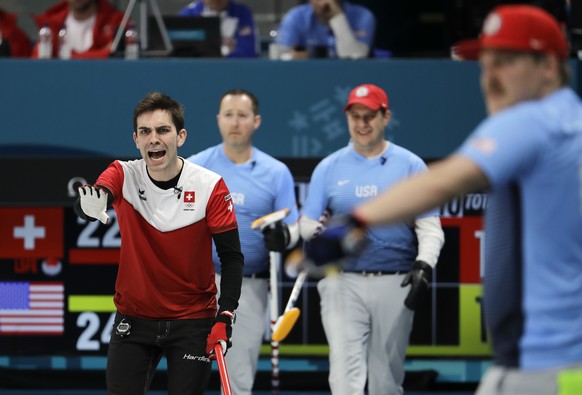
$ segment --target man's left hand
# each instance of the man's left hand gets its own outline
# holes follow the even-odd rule
[[[431,281],[432,275],[432,267],[428,264],[422,261],[416,261],[412,270],[406,275],[401,284],[401,287],[411,285],[410,290],[404,302],[405,306],[411,310],[416,310],[426,296],[428,289],[429,282]]]
[[[311,262],[317,266],[321,266],[329,264],[336,264],[345,258],[351,256],[355,256],[361,253],[367,244],[367,240],[365,235],[366,227],[364,223],[352,215],[339,215],[331,218],[322,232],[317,236],[305,243],[305,255]]]

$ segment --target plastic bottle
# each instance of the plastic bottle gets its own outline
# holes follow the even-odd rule
[[[59,56],[60,59],[66,60],[71,58],[71,48],[68,42],[67,41],[67,31],[66,26],[64,23],[58,34]]]
[[[52,58],[52,32],[49,26],[44,24],[39,31],[38,36],[38,59],[48,59]]]
[[[129,23],[127,26],[127,29],[125,33],[125,60],[134,60],[139,59],[140,53],[140,43],[138,31],[133,23]]]
[[[9,57],[10,55],[10,50],[9,48],[8,43],[5,39],[4,41],[1,30],[1,25],[0,28],[0,57]]]

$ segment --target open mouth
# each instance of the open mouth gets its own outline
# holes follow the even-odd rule
[[[166,152],[167,151],[164,150],[160,151],[149,151],[148,153],[148,157],[155,160],[158,159],[160,159],[165,156]]]

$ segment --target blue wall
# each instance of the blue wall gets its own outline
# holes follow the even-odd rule
[[[275,62],[266,60],[241,60],[237,61],[168,59],[129,61],[119,60],[57,61],[6,60],[0,61],[0,156],[94,154],[128,159],[138,155],[132,140],[132,121],[134,105],[149,91],[160,90],[182,102],[186,108],[187,142],[180,153],[185,156],[220,142],[215,117],[221,93],[238,86],[252,91],[259,97],[263,122],[255,138],[256,145],[277,157],[322,157],[345,145],[348,139],[343,107],[350,89],[361,83],[373,83],[386,88],[394,117],[386,133],[388,138],[427,159],[441,157],[453,151],[485,115],[478,80],[479,70],[476,62],[456,62],[448,60],[416,60],[320,61]]]
[[[387,131],[387,137],[426,158],[440,157],[449,153],[461,143],[467,134],[485,116],[478,84],[478,66],[472,62],[455,62],[444,60],[299,61],[295,62],[197,60],[166,59],[131,62],[122,60],[60,61],[0,60],[0,155],[9,156],[36,155],[93,154],[125,158],[138,156],[132,141],[132,121],[134,105],[149,91],[161,90],[185,104],[188,139],[180,154],[188,155],[221,141],[215,119],[219,98],[224,91],[237,87],[248,88],[259,97],[263,122],[255,138],[257,146],[278,157],[321,157],[345,145],[349,138],[342,109],[351,88],[360,83],[374,83],[387,89],[394,118]]]

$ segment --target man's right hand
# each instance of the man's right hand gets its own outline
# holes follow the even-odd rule
[[[343,12],[340,2],[337,0],[320,0],[315,2],[313,6],[316,13],[324,24],[328,24],[330,19],[339,14]]]
[[[106,212],[107,208],[107,199],[108,195],[106,191],[90,185],[86,185],[78,188],[79,195],[74,205],[75,212],[80,218],[91,221],[99,220],[104,224],[108,223],[109,217]]]
[[[211,330],[211,331],[207,338],[207,345],[206,352],[210,355],[211,359],[215,359],[214,352],[215,345],[220,343],[224,356],[227,351],[232,345],[232,325],[234,324],[236,315],[235,315],[234,311],[223,311],[217,315],[215,323]]]
[[[322,266],[328,264],[337,262],[348,256],[353,256],[362,252],[367,243],[365,232],[365,224],[360,221],[352,215],[342,215],[332,218],[326,225],[325,229],[316,237],[305,243],[305,256],[317,266]]]

